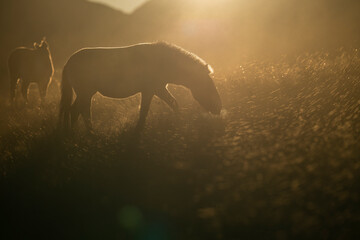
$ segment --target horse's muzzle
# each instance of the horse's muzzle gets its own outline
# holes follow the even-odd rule
[[[211,113],[215,115],[220,115],[222,108],[222,104],[220,103],[216,104],[208,111]]]
[[[218,110],[214,111],[209,111],[213,114],[216,115],[220,115],[221,110]]]

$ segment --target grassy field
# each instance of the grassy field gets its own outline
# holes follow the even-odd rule
[[[214,78],[223,101],[224,110],[220,117],[211,116],[203,112],[187,90],[176,86],[170,87],[181,107],[180,114],[174,114],[159,98],[153,101],[144,131],[139,140],[134,139],[132,130],[138,115],[139,96],[123,100],[106,99],[95,95],[92,109],[95,134],[88,134],[81,122],[71,136],[64,136],[56,130],[59,95],[58,82],[54,81],[49,90],[48,103],[41,109],[36,89],[30,93],[30,106],[23,106],[20,100],[16,109],[3,105],[0,109],[0,139],[1,239],[115,239],[310,239],[353,239],[360,237],[360,55],[358,50],[340,50],[331,54],[322,52],[301,55],[296,59],[284,58],[271,61],[249,61],[230,69],[217,71]]]

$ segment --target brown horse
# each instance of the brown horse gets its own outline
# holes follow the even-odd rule
[[[47,88],[52,78],[54,70],[51,56],[48,44],[44,38],[40,44],[34,43],[34,48],[29,48],[21,47],[17,48],[13,51],[9,57],[8,62],[9,71],[10,79],[10,96],[12,104],[15,100],[15,91],[18,80],[20,79],[22,90],[22,95],[27,103],[27,96],[28,88],[31,82],[37,83],[42,101],[43,102],[46,95]]]
[[[212,69],[205,61],[193,54],[179,47],[158,41],[157,43],[146,43],[116,48],[85,48],[74,53],[70,58],[63,69],[62,82],[62,94],[61,98],[59,123],[67,128],[78,120],[81,114],[87,128],[91,130],[91,118],[90,110],[92,97],[97,91],[104,96],[115,98],[125,98],[141,92],[141,99],[140,117],[136,128],[139,130],[143,128],[152,98],[154,94],[167,103],[175,112],[179,108],[175,99],[166,88],[168,83],[182,85],[190,89],[194,98],[208,111],[214,114],[219,114],[222,106],[218,92],[210,75]],[[72,105],[73,89],[76,94],[76,99]]]

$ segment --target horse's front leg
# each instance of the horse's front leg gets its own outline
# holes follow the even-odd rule
[[[166,87],[164,88],[163,88],[156,90],[155,94],[161,99],[165,102],[171,107],[174,112],[178,112],[179,109],[178,104],[176,100],[173,96],[167,89]]]
[[[152,93],[142,92],[141,95],[141,101],[140,114],[138,122],[136,128],[137,131],[141,131],[144,128],[146,117],[148,113],[153,95]]]
[[[43,106],[45,105],[45,101],[46,93],[48,85],[48,82],[39,82],[38,85],[41,101],[41,105]]]

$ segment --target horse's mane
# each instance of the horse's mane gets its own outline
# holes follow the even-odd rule
[[[213,73],[213,68],[201,58],[193,53],[190,52],[176,45],[161,41],[155,43],[156,45],[161,46],[168,49],[173,51],[174,54],[181,58],[184,58],[191,61],[192,62],[202,70],[204,70],[208,73]]]

